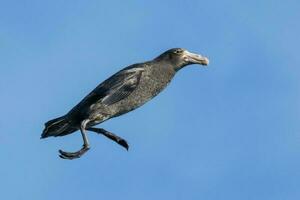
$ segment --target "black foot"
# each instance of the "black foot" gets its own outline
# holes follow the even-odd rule
[[[83,148],[76,152],[67,152],[60,150],[59,151],[60,155],[59,156],[63,159],[68,159],[70,160],[79,158],[85,153],[89,150],[89,147],[83,146]]]
[[[122,146],[128,151],[129,147],[129,146],[126,140],[125,140],[121,138],[117,138],[119,139],[115,140],[118,144]]]
[[[112,133],[101,128],[91,128],[93,127],[87,129],[87,130],[95,132],[101,134],[114,141],[125,148],[128,152],[129,146],[126,140]]]

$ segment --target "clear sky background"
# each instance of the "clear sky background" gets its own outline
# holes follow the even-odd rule
[[[186,199],[201,200],[300,200],[300,61],[299,51],[300,43],[300,5],[299,0],[203,1],[162,0],[142,1],[127,1],[121,0],[99,1],[93,0],[87,1],[69,0],[59,1],[18,0],[2,1],[0,3],[0,105],[1,109],[0,124],[1,163],[0,170],[1,199],[9,200],[98,199],[121,199],[140,200],[167,199],[182,200]],[[172,47],[180,47],[209,56],[211,63],[209,67],[190,66],[179,72],[169,87],[157,97],[138,110],[99,125],[125,138],[130,144],[129,152],[102,136],[90,133],[91,150],[80,159],[71,161],[58,158],[58,148],[69,151],[78,150],[83,143],[79,132],[62,138],[39,139],[45,122],[66,113],[100,82],[125,66],[154,58],[162,52]]]

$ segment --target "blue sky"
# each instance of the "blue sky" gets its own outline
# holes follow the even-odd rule
[[[76,0],[54,1],[10,1],[0,1],[0,67],[1,114],[0,119],[1,163],[0,178],[1,198],[10,200],[97,199],[153,199],[258,200],[292,200],[300,198],[300,84],[299,27],[300,5],[299,0],[231,1],[142,1],[80,1]],[[70,161],[59,159],[57,149],[72,150],[80,148],[82,141],[79,133],[60,138],[39,139],[45,121],[65,114],[101,81],[127,65],[151,59],[166,50],[174,47],[184,47],[191,51],[207,55],[211,62],[209,67],[190,66],[179,72],[168,88],[153,100],[134,112],[106,122],[100,126],[126,138],[130,145],[129,153],[104,137],[90,133],[91,150],[81,159]]]

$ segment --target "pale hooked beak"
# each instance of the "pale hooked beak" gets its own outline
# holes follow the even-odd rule
[[[184,54],[184,60],[187,62],[194,63],[192,64],[208,65],[209,63],[209,59],[206,57],[198,54],[192,53],[188,51],[185,51]]]

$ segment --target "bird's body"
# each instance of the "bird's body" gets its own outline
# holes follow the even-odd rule
[[[92,127],[105,121],[111,118],[116,117],[131,111],[139,107],[154,97],[164,89],[170,82],[178,70],[189,63],[177,63],[170,56],[170,52],[174,52],[176,50],[181,52],[186,51],[181,49],[171,49],[155,59],[154,60],[129,66],[121,70],[100,84],[79,103],[64,116],[50,121],[45,124],[46,126],[41,137],[43,138],[51,136],[63,136],[74,132],[80,129],[82,133],[85,129],[103,134],[109,138],[114,140],[123,146],[128,148],[126,141],[121,138],[116,138],[117,136],[102,129],[92,128]],[[72,159],[81,156],[88,148],[80,154],[70,153],[60,151],[62,158]],[[208,60],[204,57],[199,57],[198,63],[205,62],[201,64],[208,64]],[[88,144],[85,134],[83,134],[84,142]]]
[[[135,109],[139,107],[154,97],[166,87],[176,73],[170,66],[157,67],[158,64],[154,62],[149,62],[130,66],[120,71],[105,81],[101,84],[70,112],[71,115],[80,113],[83,109],[85,114],[89,113],[87,117],[93,120],[88,125],[94,126],[110,118],[119,116]],[[89,100],[98,94],[102,94],[104,85],[110,86],[107,96],[103,97],[97,97],[89,102]],[[121,87],[127,87],[126,89],[122,89],[119,91]]]
[[[139,64],[135,64],[125,68],[115,74],[99,85],[78,104],[63,117],[69,125],[61,129],[61,133],[57,132],[55,136],[62,136],[74,132],[80,128],[81,121],[85,119],[90,119],[90,121],[87,125],[87,127],[91,127],[101,123],[106,120],[110,119],[110,118],[119,116],[135,109],[139,107],[154,97],[166,87],[176,73],[171,66],[167,64],[161,67],[160,67],[158,62],[151,61],[153,62],[148,62]],[[119,91],[121,87],[128,87],[128,89],[123,89]]]

